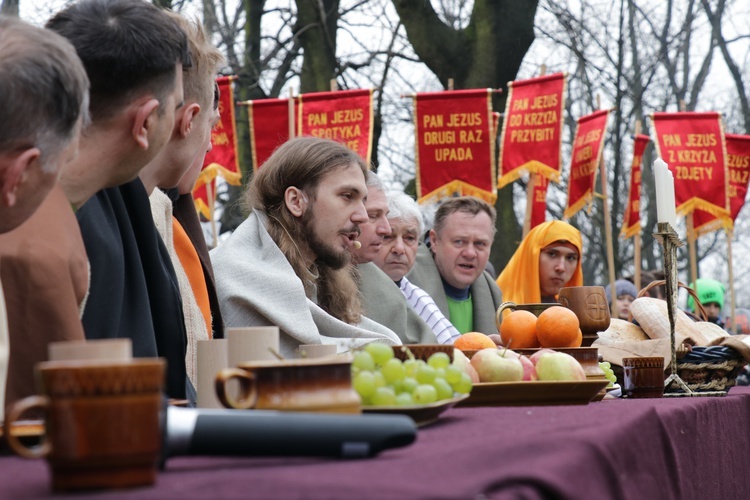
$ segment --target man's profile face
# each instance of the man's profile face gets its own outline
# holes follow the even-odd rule
[[[319,184],[313,201],[311,193],[307,193],[308,206],[303,214],[301,221],[308,245],[318,261],[335,269],[340,269],[350,262],[353,243],[359,236],[359,226],[367,222],[368,218],[364,203],[367,197],[367,188],[364,175],[359,166],[353,163],[347,166],[333,171],[323,178]]]
[[[572,244],[564,242],[555,242],[542,249],[539,258],[539,270],[540,292],[542,297],[555,297],[559,292],[560,288],[564,287],[571,279],[578,265],[579,257],[578,251]]]
[[[368,195],[365,206],[368,216],[368,221],[360,225],[361,234],[358,238],[361,244],[360,248],[353,251],[354,261],[359,264],[363,263],[372,262],[377,256],[380,250],[385,237],[392,231],[387,216],[389,211],[387,198],[384,192],[376,187],[370,186],[368,189]]]
[[[385,238],[378,254],[373,261],[376,265],[388,275],[390,279],[396,282],[401,280],[412,268],[415,261],[419,240],[418,227],[416,221],[398,218],[389,220],[391,231]]]
[[[457,211],[446,217],[444,226],[438,234],[434,229],[429,232],[436,265],[443,279],[450,285],[460,289],[469,288],[484,270],[488,260],[494,234],[494,230],[490,216],[482,211],[474,215],[470,213]]]

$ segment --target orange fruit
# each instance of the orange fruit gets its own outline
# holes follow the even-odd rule
[[[541,347],[536,332],[537,317],[533,313],[523,310],[516,310],[509,313],[502,321],[500,328],[501,337],[504,345],[510,349],[523,348],[532,348]]]
[[[478,332],[468,332],[461,335],[454,343],[454,347],[461,350],[480,350],[486,348],[497,348],[496,344],[485,334]]]
[[[577,339],[580,333],[580,326],[579,321],[576,315],[573,311],[562,306],[552,306],[541,313],[537,319],[536,326],[536,331],[537,337],[542,347],[570,347]]]
[[[578,332],[578,333],[575,339],[571,344],[566,346],[561,346],[564,347],[569,347],[573,348],[577,347],[581,347],[582,341],[582,332],[579,327]]]

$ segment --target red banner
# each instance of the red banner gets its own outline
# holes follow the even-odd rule
[[[196,185],[192,193],[196,209],[206,220],[211,220],[213,216],[212,204],[208,196],[207,183],[201,183]],[[215,179],[209,179],[208,183],[211,188],[211,192],[215,199],[215,190],[216,184]]]
[[[263,99],[248,102],[248,114],[253,164],[254,171],[258,169],[268,158],[274,150],[289,139],[290,128],[289,117],[289,99]],[[291,105],[295,105],[293,100]]]
[[[491,97],[493,92],[489,88],[416,94],[414,101],[417,199],[422,203],[433,202],[454,195],[474,195],[494,204],[496,198],[494,141],[492,125],[493,121]]]
[[[725,139],[727,158],[727,170],[729,178],[728,187],[728,195],[730,206],[731,223],[735,221],[745,202],[750,176],[750,135],[736,135],[726,134]],[[727,219],[720,219],[705,211],[699,209],[694,211],[694,227],[697,235],[700,236],[723,227],[732,227],[726,224]]]
[[[564,96],[566,78],[563,72],[527,80],[510,82],[502,133],[500,155],[500,176],[497,187],[499,189],[518,179],[524,171],[538,173],[556,182],[560,182],[562,132],[563,122]]]
[[[358,153],[369,163],[371,158],[373,121],[372,104],[372,89],[367,89],[313,93],[299,95],[298,120],[298,135],[321,137],[338,141]]]
[[[534,185],[533,194],[532,209],[529,230],[546,221],[546,199],[549,182],[549,179],[538,174],[532,174],[534,177]]]
[[[578,119],[572,153],[568,187],[568,197],[567,206],[564,212],[564,218],[570,218],[593,199],[595,178],[601,159],[606,131],[608,115],[611,110],[601,110]]]
[[[621,237],[626,238],[630,238],[641,232],[640,211],[642,168],[642,157],[650,140],[648,136],[640,134],[635,136],[633,151],[633,157],[631,165],[630,179],[628,201],[624,211],[623,224],[621,231]]]
[[[667,163],[674,177],[676,210],[679,215],[686,215],[698,209],[704,210],[719,218],[725,219],[729,217],[727,192],[726,155],[724,133],[719,113],[676,112],[678,113],[653,113],[652,118],[656,138],[655,142],[659,156]]]
[[[205,156],[203,168],[195,186],[205,183],[219,175],[223,176],[229,184],[240,185],[242,176],[239,166],[237,150],[233,91],[232,81],[236,78],[232,76],[223,76],[216,79],[220,91],[219,104],[220,120],[211,132],[212,150]]]

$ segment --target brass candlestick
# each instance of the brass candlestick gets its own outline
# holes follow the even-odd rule
[[[677,373],[677,366],[675,341],[676,307],[678,292],[677,263],[677,248],[683,245],[673,227],[668,223],[659,222],[657,226],[658,232],[654,234],[664,248],[663,257],[667,297],[666,297],[670,329],[670,344],[671,348],[670,375],[664,382],[665,397],[723,396],[725,393],[721,391],[710,391],[696,392],[690,389]],[[666,390],[672,385],[676,385],[682,392],[667,393]]]

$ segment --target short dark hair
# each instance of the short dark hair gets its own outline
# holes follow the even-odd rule
[[[493,206],[481,199],[471,196],[463,196],[449,198],[442,202],[439,206],[435,214],[433,229],[438,235],[445,225],[447,217],[456,212],[461,212],[468,213],[475,216],[481,212],[485,213],[490,217],[494,234],[496,227],[496,211]]]
[[[185,67],[191,67],[191,59],[186,34],[163,10],[142,0],[81,0],[70,5],[55,15],[47,22],[46,27],[60,34],[72,43],[84,65],[91,83],[91,98],[90,111],[94,121],[111,117],[140,92],[152,92],[162,105],[174,86],[176,73],[175,68],[178,61]]]
[[[40,149],[43,168],[50,170],[54,169],[58,154],[64,150],[75,136],[79,119],[88,120],[88,93],[89,81],[84,68],[70,43],[58,34],[32,25],[13,17],[0,16],[0,151],[36,147]]]

